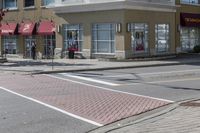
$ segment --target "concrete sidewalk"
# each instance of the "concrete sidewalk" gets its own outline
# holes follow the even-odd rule
[[[151,114],[153,115],[146,114],[146,117],[141,118],[139,119],[134,118],[136,117],[130,118],[128,119],[130,120],[123,120],[112,124],[89,132],[90,133],[199,133],[200,131],[200,120],[199,122],[200,116],[200,100],[193,100],[195,101],[191,101],[178,103],[173,104],[168,107],[167,107],[161,111]]]
[[[139,60],[130,60],[110,61],[101,61],[97,59],[69,59],[39,60],[24,59],[14,58],[8,58],[8,62],[0,64],[0,70],[5,71],[27,72],[36,73],[48,73],[76,71],[100,70],[114,69],[131,68],[146,67],[157,66],[176,65],[187,64],[191,64],[200,63],[200,55],[198,54],[196,55],[191,55],[181,56],[175,57],[175,56],[168,58],[154,58]]]

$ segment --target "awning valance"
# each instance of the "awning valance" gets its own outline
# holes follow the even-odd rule
[[[53,35],[54,34],[56,30],[55,25],[55,23],[51,21],[41,21],[38,29],[38,34],[41,35]]]
[[[2,24],[0,30],[1,28],[1,33],[0,34],[6,36],[10,35],[14,35],[16,32],[17,27],[17,23],[4,23]]]
[[[33,22],[24,22],[20,24],[19,27],[19,34],[26,35],[32,35],[34,31],[35,27],[35,23]]]

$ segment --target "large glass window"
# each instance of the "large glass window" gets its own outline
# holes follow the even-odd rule
[[[181,0],[180,2],[184,4],[200,4],[200,1],[198,0]]]
[[[24,7],[33,7],[34,5],[34,0],[24,0]]]
[[[25,39],[25,52],[24,57],[27,58],[31,58],[32,52],[31,54],[31,49],[33,45],[36,45],[37,48],[35,36],[26,36]]]
[[[169,50],[169,24],[156,24],[155,27],[155,35],[156,35],[155,39],[156,43],[156,47],[154,48],[156,48],[156,52],[159,52],[157,53],[162,52],[160,53],[164,52],[168,52]]]
[[[17,52],[17,40],[16,36],[4,36],[3,39],[3,44],[4,48],[3,48],[5,53],[8,54],[16,54]]]
[[[54,52],[54,51],[56,47],[56,42],[55,35],[46,35],[44,38],[44,47],[43,58],[44,58],[48,59],[53,57],[55,53]]]
[[[42,6],[49,6],[54,4],[55,2],[55,0],[42,0]]]
[[[132,49],[134,53],[141,53],[148,52],[148,25],[144,23],[130,23],[129,26],[130,24],[131,37],[131,41]]]
[[[17,8],[17,0],[5,0],[3,1],[4,5],[4,8],[10,9],[15,8]]]
[[[92,49],[93,53],[114,53],[115,51],[115,24],[93,24],[92,29]]]
[[[194,46],[199,45],[200,39],[200,28],[196,28],[182,27],[180,33],[181,33],[180,35],[181,43],[182,51],[189,51],[193,50]]]
[[[64,29],[64,47],[62,47],[66,50],[73,49],[76,51],[80,51],[78,52],[82,51],[83,47],[82,44],[83,46],[83,29],[81,24],[65,24],[67,25],[63,25]]]

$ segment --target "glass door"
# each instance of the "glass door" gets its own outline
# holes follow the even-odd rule
[[[36,44],[36,40],[34,36],[26,36],[25,39],[25,58],[31,58],[32,54],[31,51],[31,47]]]
[[[43,54],[44,58],[49,59],[53,57],[54,56],[55,42],[55,35],[48,35],[46,36],[45,36],[44,51],[44,52]]]

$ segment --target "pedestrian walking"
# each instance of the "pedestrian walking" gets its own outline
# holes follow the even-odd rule
[[[32,43],[31,51],[32,59],[35,60],[36,58],[36,47],[35,43]]]

